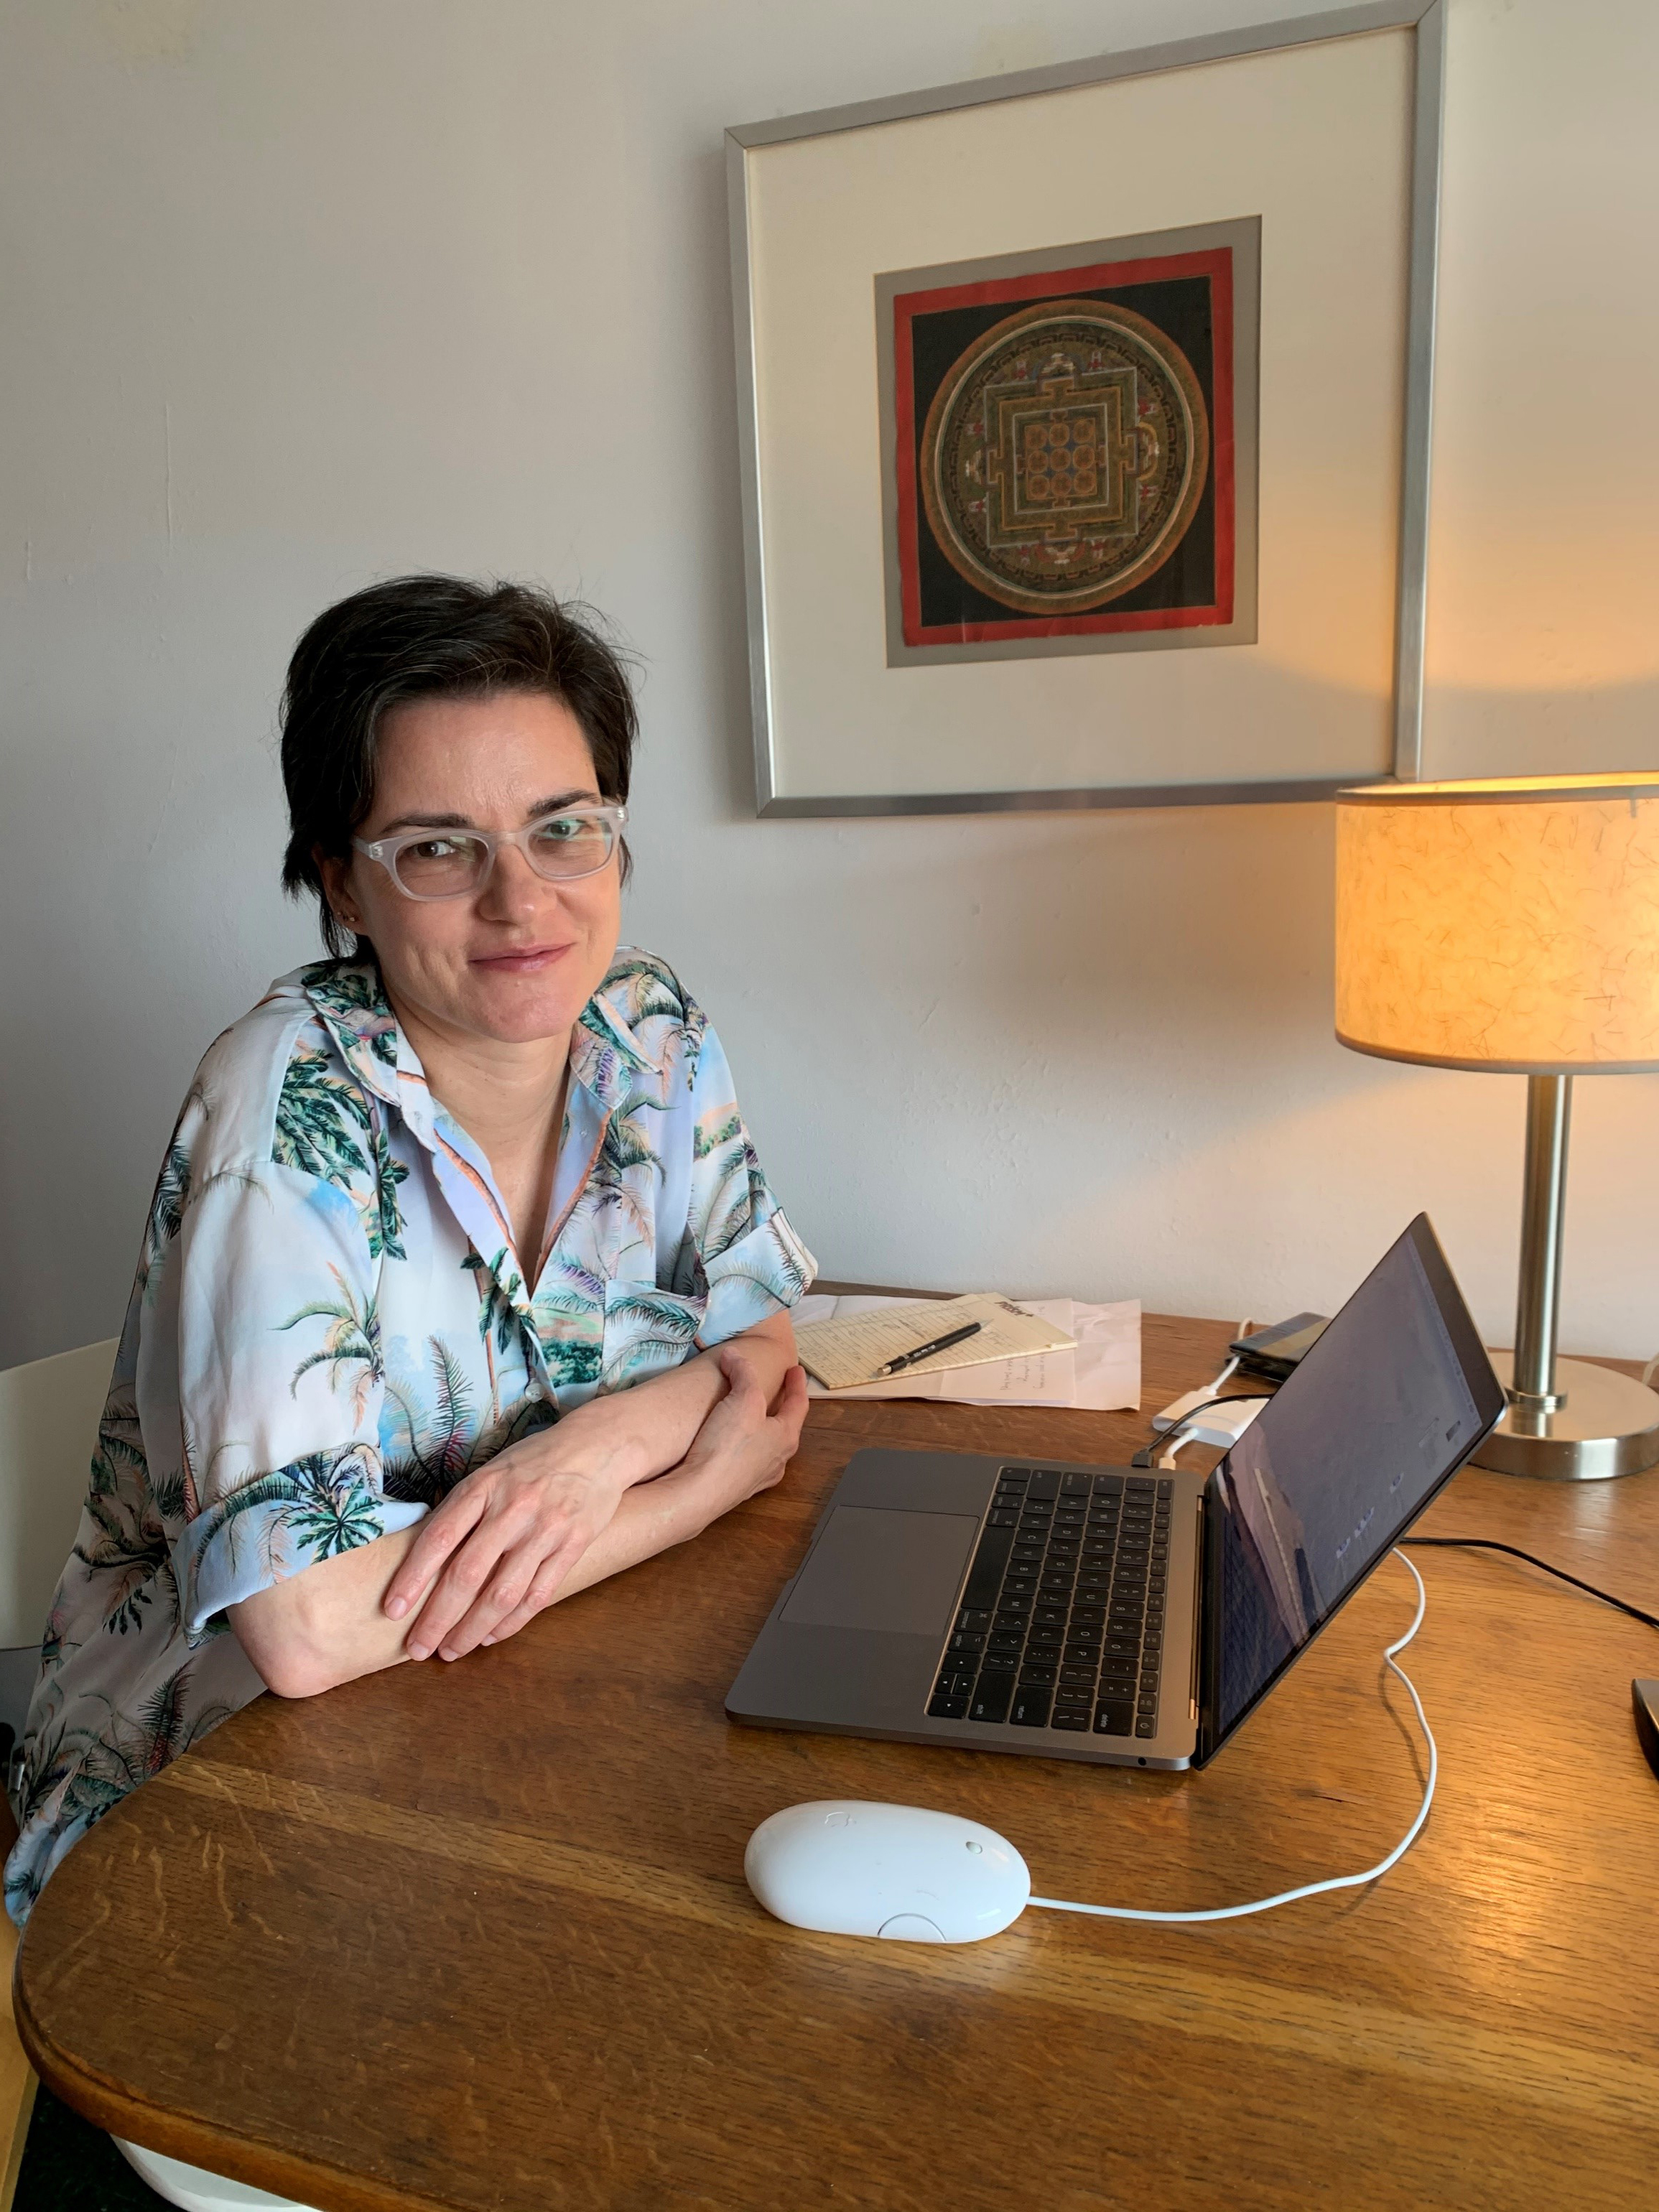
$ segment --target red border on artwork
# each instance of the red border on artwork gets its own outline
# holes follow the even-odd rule
[[[897,522],[903,637],[906,646],[932,646],[1225,625],[1234,613],[1236,495],[1235,479],[1232,252],[1224,248],[1043,272],[896,295],[893,301]],[[915,413],[910,325],[916,315],[977,305],[994,305],[1190,276],[1206,276],[1211,282],[1212,341],[1212,462],[1215,489],[1216,593],[1212,605],[1088,615],[1059,616],[923,627],[920,611]]]

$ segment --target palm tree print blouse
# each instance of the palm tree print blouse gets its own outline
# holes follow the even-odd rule
[[[795,1304],[816,1268],[769,1189],[737,1106],[726,1059],[708,1019],[659,959],[624,948],[573,1031],[570,1084],[556,1170],[550,1255],[533,1286],[521,1273],[503,1205],[483,1153],[434,1098],[370,964],[326,963],[288,975],[210,1048],[189,1092],[156,1187],[76,1543],[46,1626],[19,1793],[20,1838],[6,1867],[6,1906],[20,1923],[62,1856],[109,1808],[264,1689],[224,1610],[283,1577],[418,1520],[469,1470],[588,1399],[649,1377]]]

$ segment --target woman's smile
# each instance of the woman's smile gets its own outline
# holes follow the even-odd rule
[[[510,947],[471,956],[470,965],[503,975],[529,975],[546,971],[574,949],[574,939],[564,943]]]

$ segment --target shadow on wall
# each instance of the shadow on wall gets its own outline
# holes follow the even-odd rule
[[[742,834],[752,873],[723,894],[734,917],[763,889],[781,915],[775,944],[795,975],[813,979],[815,1006],[838,1005],[855,1030],[843,1043],[889,1060],[921,1043],[936,1063],[960,1058],[962,1073],[989,1078],[1016,1053],[1030,1066],[1082,1060],[1104,1067],[1182,1030],[1201,1036],[1206,1055],[1273,1036],[1286,1042],[1330,1019],[1334,810],[1312,805],[758,824]]]
[[[1425,775],[1443,778],[1659,769],[1659,673],[1617,683],[1507,689],[1437,684],[1431,687],[1425,733]]]

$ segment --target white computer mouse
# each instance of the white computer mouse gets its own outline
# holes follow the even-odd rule
[[[753,1832],[744,1856],[744,1874],[756,1899],[774,1916],[796,1925],[823,1932],[919,1942],[957,1943],[978,1941],[1002,1931],[1020,1916],[1030,1895],[1030,1873],[1019,1852],[995,1831],[958,1816],[911,1807],[836,1799],[798,1804],[772,1815]]]

